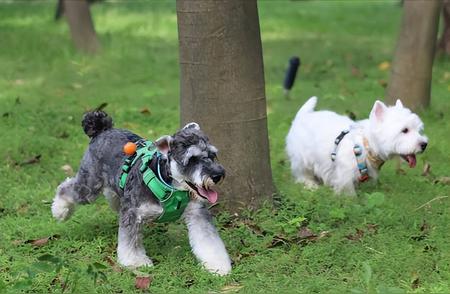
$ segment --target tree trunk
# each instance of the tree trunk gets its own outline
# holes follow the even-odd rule
[[[450,0],[445,0],[443,3],[442,13],[443,19],[443,29],[442,34],[438,43],[438,53],[442,53],[445,54],[450,55]]]
[[[223,0],[219,3],[215,0],[194,1],[190,0],[177,0],[177,9],[180,51],[181,95],[181,124],[192,121],[198,122],[212,141],[219,149],[219,158],[226,168],[227,175],[221,190],[226,207],[230,210],[236,212],[243,208],[257,208],[265,200],[271,201],[274,190],[270,162],[267,122],[265,88],[259,21],[256,0]]]
[[[404,13],[401,26],[393,63],[390,81],[387,90],[387,101],[392,104],[397,99],[401,99],[404,104],[414,110],[427,107],[430,103],[430,99],[432,68],[435,50],[441,4],[441,0],[404,0]]]
[[[94,26],[90,12],[89,5],[88,1],[84,0],[64,0],[63,7],[64,5],[64,13],[67,19],[69,26],[72,38],[76,48],[86,53],[95,53],[99,50],[100,46],[94,27]]]

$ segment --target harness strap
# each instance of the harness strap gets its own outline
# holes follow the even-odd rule
[[[141,158],[141,165],[139,170],[142,174],[143,182],[152,192],[159,201],[163,209],[162,214],[154,221],[159,223],[175,221],[179,219],[183,213],[190,199],[188,191],[178,190],[158,178],[158,177],[149,166],[149,164],[155,154],[159,158],[160,154],[154,145],[151,141],[135,142],[139,147],[136,151],[136,153],[126,159],[122,167],[122,172],[119,183],[119,187],[123,190],[125,186],[128,174],[132,166]],[[159,161],[158,164],[158,173],[160,173],[159,166]]]
[[[334,142],[335,145],[333,150],[331,154],[331,160],[334,162],[336,158],[337,152],[337,150],[338,146],[343,139],[349,132],[349,130],[343,130],[336,138]]]

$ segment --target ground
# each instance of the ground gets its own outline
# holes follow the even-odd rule
[[[79,165],[80,158],[88,142],[80,127],[82,113],[105,102],[118,127],[128,128],[150,139],[173,132],[179,124],[179,75],[175,3],[171,1],[120,1],[93,5],[93,15],[103,48],[100,56],[88,57],[74,52],[65,22],[53,22],[54,1],[0,3],[0,145],[1,151],[0,220],[0,292],[57,293],[131,293],[135,291],[135,276],[147,276],[152,280],[149,289],[152,293],[230,293],[236,291],[243,293],[349,293],[450,293],[449,188],[442,177],[450,176],[450,99],[450,60],[436,59],[433,75],[432,102],[430,109],[420,112],[430,142],[428,150],[420,157],[417,168],[397,171],[394,161],[384,167],[378,184],[364,185],[356,198],[336,197],[326,187],[314,192],[306,191],[293,182],[284,153],[284,139],[296,110],[311,95],[319,96],[319,107],[366,117],[375,98],[383,98],[401,15],[401,6],[395,1],[258,1],[263,42],[272,166],[278,192],[274,208],[266,207],[257,212],[248,212],[239,219],[219,210],[216,222],[234,262],[232,275],[218,278],[201,269],[190,252],[184,226],[180,224],[154,225],[145,228],[145,246],[155,262],[155,267],[134,272],[119,269],[114,262],[117,232],[117,219],[103,199],[77,210],[73,218],[65,223],[57,223],[50,215],[50,203],[58,184]],[[303,61],[290,101],[283,97],[281,85],[288,58],[298,54]],[[430,172],[422,175],[425,163],[431,167]]]

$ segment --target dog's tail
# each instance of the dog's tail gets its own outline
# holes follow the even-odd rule
[[[111,129],[113,126],[112,118],[108,116],[108,114],[100,110],[94,110],[96,111],[91,111],[84,114],[81,125],[86,135],[92,138],[98,135],[102,132],[106,130]]]
[[[295,119],[298,119],[302,114],[313,112],[317,103],[317,99],[318,99],[315,95],[307,100],[299,110],[297,114]]]

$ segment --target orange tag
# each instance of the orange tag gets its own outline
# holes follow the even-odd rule
[[[129,142],[124,145],[123,150],[126,155],[132,155],[136,152],[137,148],[136,144],[132,142]]]

